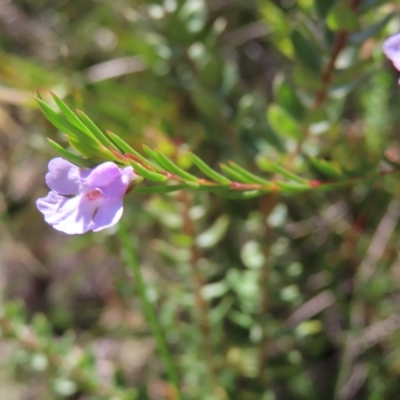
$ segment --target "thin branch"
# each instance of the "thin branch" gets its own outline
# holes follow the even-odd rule
[[[400,200],[394,199],[389,205],[376,230],[364,259],[360,265],[354,278],[354,284],[353,299],[350,305],[350,326],[341,360],[338,378],[336,386],[334,398],[338,400],[346,400],[350,398],[344,394],[348,393],[343,390],[351,376],[351,372],[356,358],[362,350],[362,341],[356,332],[360,332],[365,325],[365,308],[363,303],[362,292],[365,285],[372,277],[379,261],[382,257],[389,241],[400,217]]]
[[[338,31],[332,50],[329,61],[322,72],[321,79],[323,86],[316,94],[312,104],[311,111],[319,110],[324,104],[327,99],[329,89],[334,77],[334,71],[336,62],[342,50],[346,47],[349,34],[347,31]],[[301,147],[310,134],[310,125],[308,124],[303,127],[303,136],[298,142],[296,147],[288,157],[288,165],[291,165],[296,157],[301,151]],[[350,6],[353,11],[357,11],[361,0],[351,0]]]
[[[187,192],[182,190],[179,194],[179,198],[183,206],[183,210],[182,214],[183,220],[183,232],[192,239],[192,244],[190,247],[190,264],[193,280],[195,284],[195,303],[199,328],[202,335],[202,341],[205,359],[210,372],[214,378],[214,368],[212,360],[212,352],[210,336],[210,326],[208,317],[209,313],[209,304],[204,298],[202,294],[203,289],[206,283],[206,280],[198,268],[198,262],[201,256],[200,252],[196,244],[196,229],[190,216],[191,200]]]

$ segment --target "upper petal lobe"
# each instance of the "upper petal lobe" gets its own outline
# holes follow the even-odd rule
[[[50,189],[60,194],[65,195],[73,195],[79,194],[80,190],[80,169],[76,166],[69,162],[61,158],[53,158],[49,163],[48,167],[49,171],[46,175],[46,182]]]
[[[92,188],[100,187],[104,187],[110,184],[113,180],[118,178],[121,176],[121,172],[117,165],[111,162],[106,162],[88,171],[85,177],[84,182],[85,185]]]

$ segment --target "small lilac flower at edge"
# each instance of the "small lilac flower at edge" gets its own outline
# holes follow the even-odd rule
[[[106,162],[88,170],[82,169],[66,160],[59,157],[50,161],[48,166],[49,170],[46,176],[46,182],[51,190],[46,197],[38,199],[36,203],[38,209],[44,215],[45,221],[58,230],[68,234],[81,234],[91,230],[96,232],[115,225],[121,218],[123,211],[123,198],[131,182],[137,177],[131,166],[120,168],[112,162]]]
[[[395,68],[400,71],[400,32],[396,34],[391,36],[384,41],[383,46],[383,51],[387,58],[389,58],[392,62]]]

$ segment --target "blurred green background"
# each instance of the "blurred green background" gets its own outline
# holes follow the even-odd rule
[[[397,82],[399,74],[382,55],[382,40],[400,30],[400,8],[397,1],[263,0],[166,0],[162,2],[130,1],[0,0],[0,281],[0,399],[20,400],[175,399],[176,395],[167,381],[137,295],[134,280],[124,267],[115,230],[70,237],[46,225],[34,202],[47,192],[44,180],[48,161],[56,156],[45,137],[67,146],[65,137],[44,118],[34,100],[36,87],[48,102],[52,90],[73,108],[83,109],[102,129],[110,129],[140,151],[142,142],[163,152],[187,170],[192,167],[185,151],[190,149],[218,170],[218,163],[232,160],[259,174],[267,160],[278,162],[307,177],[321,179],[305,155],[323,157],[354,176],[389,168],[383,157],[399,162],[400,92]],[[271,194],[252,200],[225,200],[213,194],[180,192],[169,195],[128,195],[124,214],[148,287],[176,363],[185,400],[397,399],[400,392],[400,267],[399,249],[400,186],[395,174],[375,182],[365,182],[327,193],[309,192],[286,196]],[[330,70],[329,65],[339,40],[343,42]]]

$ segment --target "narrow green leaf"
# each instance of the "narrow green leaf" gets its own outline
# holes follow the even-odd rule
[[[56,128],[70,136],[74,137],[79,140],[80,139],[85,139],[86,135],[77,128],[67,120],[61,116],[54,110],[43,101],[36,97],[36,99],[42,111],[46,117]]]
[[[147,146],[146,145],[142,145],[143,150],[144,150],[148,157],[149,157],[154,161],[160,165],[160,159],[157,153],[153,150]]]
[[[52,92],[50,92],[51,95],[59,108],[69,121],[70,122],[79,129],[88,135],[92,138],[95,139],[95,137],[91,131],[85,125],[75,114],[65,103]]]
[[[111,131],[107,130],[106,133],[117,146],[119,150],[125,153],[129,153],[135,155],[142,160],[142,161],[147,162],[147,160],[133,149],[132,147],[117,135]]]
[[[211,168],[203,161],[193,153],[189,153],[189,156],[193,163],[207,176],[216,182],[222,183],[223,184],[227,184],[231,183],[231,180],[218,173]]]
[[[197,190],[201,188],[201,185],[197,182],[189,181],[185,181],[185,183],[186,187],[190,189],[194,189]]]
[[[190,182],[195,182],[197,183],[199,179],[195,176],[185,171],[179,167],[175,164],[169,159],[160,152],[156,151],[158,155],[162,161],[162,165],[161,166],[165,168],[168,171],[177,175],[186,180]]]
[[[120,161],[110,152],[99,143],[94,142],[86,139],[86,142],[82,139],[71,136],[67,136],[68,141],[73,148],[79,153],[85,157],[90,158],[100,158],[105,155],[106,157],[116,161]]]
[[[292,193],[306,191],[311,189],[311,186],[303,183],[291,182],[285,182],[275,181],[274,183],[277,185],[282,193]]]
[[[248,190],[250,191],[236,192],[220,193],[219,195],[222,197],[232,199],[249,199],[261,196],[266,194],[269,191],[253,190]]]
[[[337,189],[351,184],[354,185],[354,181],[350,180],[343,180],[339,182],[329,183],[324,183],[314,189],[314,190],[323,191],[329,191]]]
[[[72,153],[65,149],[57,143],[49,138],[47,139],[49,143],[63,158],[78,166],[86,168],[91,167],[93,166],[93,162],[83,159],[79,156]]]
[[[98,140],[101,143],[106,147],[111,147],[116,150],[118,151],[118,149],[112,141],[102,132],[86,114],[79,110],[77,110],[78,115],[81,120],[85,125],[93,134]]]
[[[312,157],[309,158],[309,159],[314,168],[318,170],[320,173],[329,178],[339,179],[343,179],[345,177],[344,176],[340,170],[331,163],[325,160]]]
[[[116,134],[108,130],[107,129],[106,133],[111,139],[119,148],[122,152],[134,155],[135,156],[139,159],[145,164],[150,165],[156,170],[161,172],[162,170],[161,168],[144,157]]]
[[[298,30],[294,30],[291,35],[291,39],[293,44],[296,56],[296,59],[300,61],[304,66],[315,73],[319,74],[322,68],[322,64],[319,52],[311,41],[307,40]]]
[[[254,183],[248,177],[241,173],[226,165],[222,163],[220,163],[220,166],[221,168],[228,176],[236,181],[246,183]]]
[[[286,178],[296,182],[304,183],[308,183],[308,180],[297,175],[282,167],[275,163],[270,162],[264,159],[259,159],[258,162],[259,167],[266,171],[275,172]]]
[[[271,182],[260,177],[246,170],[237,164],[230,160],[229,164],[235,171],[240,173],[248,179],[252,181],[248,183],[251,183],[260,184],[268,186],[272,186]]]
[[[164,186],[141,187],[139,186],[134,189],[134,193],[145,194],[167,193],[185,189],[186,189],[186,185],[166,185]]]
[[[133,167],[136,173],[146,179],[153,181],[158,181],[158,182],[167,180],[167,177],[158,173],[154,172],[148,170],[138,163],[132,160],[129,160],[129,164]]]
[[[36,89],[35,93],[36,91],[36,95],[35,97],[40,100],[44,101],[43,98],[40,93],[38,89]]]
[[[178,176],[187,181],[192,182],[198,182],[198,178],[188,173],[179,167],[175,164],[169,159],[160,152],[158,151],[154,151],[146,146],[142,146],[147,154],[162,167],[167,171]]]

